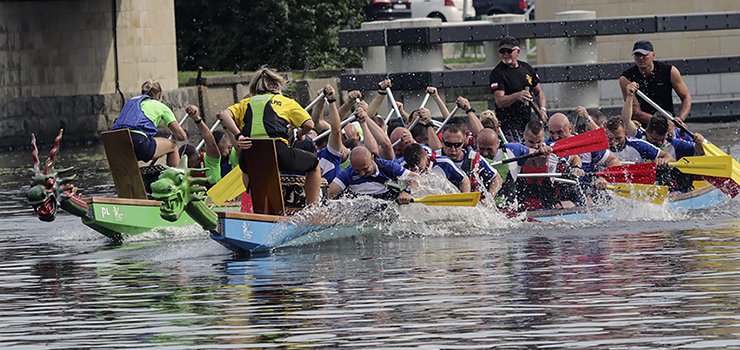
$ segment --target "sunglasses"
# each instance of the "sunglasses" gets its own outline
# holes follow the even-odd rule
[[[443,144],[447,147],[454,148],[458,148],[462,147],[463,143],[464,142],[450,142],[444,141]]]
[[[499,53],[504,54],[509,54],[513,52],[513,50],[504,48],[503,48],[499,50]]]

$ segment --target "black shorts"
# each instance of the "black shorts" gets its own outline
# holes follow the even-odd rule
[[[281,141],[276,141],[275,144],[278,166],[279,170],[282,172],[294,173],[299,174],[304,174],[316,168],[319,163],[318,157],[314,154],[301,149],[288,147],[288,145]],[[239,165],[243,173],[248,173],[246,161],[246,152],[241,152],[239,160]]]
[[[136,156],[138,161],[147,161],[151,160],[155,153],[157,147],[157,143],[154,137],[150,137],[140,134],[136,132],[130,131],[130,135],[132,140]]]

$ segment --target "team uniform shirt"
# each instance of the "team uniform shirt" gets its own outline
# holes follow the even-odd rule
[[[507,159],[518,157],[529,154],[530,150],[528,147],[518,143],[507,143],[505,144],[501,143],[493,160],[487,160],[490,162],[495,162]],[[506,164],[502,164],[494,167],[502,177],[504,181],[511,177],[516,178],[520,171],[522,166],[527,160],[523,159],[517,162],[511,162]]]
[[[208,169],[205,173],[205,176],[210,177],[209,183],[214,184],[219,181],[232,170],[233,166],[238,165],[239,158],[235,148],[231,147],[228,161],[222,162],[220,152],[218,158],[214,158],[209,156],[203,152],[201,154],[204,166]]]
[[[165,125],[177,120],[172,111],[165,105],[158,100],[147,95],[138,95],[126,102],[120,116],[115,120],[112,130],[122,129],[126,128],[133,132],[150,137],[156,136],[158,126],[164,119]]]
[[[322,176],[330,183],[333,181],[337,174],[337,173],[341,171],[340,167],[342,163],[342,152],[335,150],[327,143],[327,146],[318,152],[319,163],[322,171]]]
[[[499,90],[503,90],[507,96],[523,90],[527,87],[534,87],[538,85],[540,79],[531,65],[525,62],[518,61],[518,68],[512,68],[501,61],[492,71],[489,78],[490,85],[492,92]],[[531,111],[529,106],[521,101],[516,101],[510,106],[503,108],[496,107],[495,112],[500,122],[501,128],[503,130],[515,129],[523,132],[527,123],[531,120]]]
[[[311,119],[310,115],[294,100],[279,94],[268,94],[255,96],[242,100],[238,103],[227,108],[233,113],[236,125],[242,130],[242,135],[254,138],[274,138],[288,144],[288,124],[293,126],[299,128],[307,121]],[[262,118],[253,118],[253,114],[262,115]],[[258,109],[262,109],[262,114]]]
[[[430,160],[426,170],[443,177],[452,183],[457,186],[465,180],[465,173],[459,168],[455,164],[451,159],[445,156],[438,156],[433,152],[429,152],[428,156]],[[405,161],[405,160],[400,163],[404,168],[409,168]]]
[[[627,136],[624,145],[620,150],[616,151],[612,150],[617,157],[622,163],[626,163],[630,162],[635,163],[643,163],[649,161],[655,161],[660,153],[660,149],[644,140]]]
[[[338,173],[332,182],[338,185],[343,190],[348,189],[352,192],[358,194],[370,195],[374,197],[381,197],[389,192],[387,185],[361,176],[356,173],[351,165],[348,168]],[[382,159],[376,159],[375,161],[381,164],[393,176],[397,178],[408,177],[411,172],[394,162]],[[390,181],[394,180],[385,175],[376,164],[376,171],[372,176],[381,181]]]
[[[463,156],[460,161],[451,160],[455,165],[469,176],[471,181],[471,186],[474,191],[478,185],[482,185],[486,190],[490,184],[494,179],[498,172],[489,162],[476,151],[473,151],[463,147]],[[442,149],[436,150],[437,156],[444,156]],[[479,160],[476,162],[476,158]]]

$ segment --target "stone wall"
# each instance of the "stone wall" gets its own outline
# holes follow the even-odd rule
[[[108,128],[122,106],[123,98],[139,93],[141,84],[147,79],[159,80],[166,92],[177,89],[177,65],[174,17],[174,0],[71,0],[67,1],[22,1],[0,2],[0,148],[15,147],[20,142],[25,146],[31,133],[36,133],[40,143],[53,141],[59,127],[66,127],[64,141],[93,139]],[[116,70],[117,66],[120,90],[116,90]]]

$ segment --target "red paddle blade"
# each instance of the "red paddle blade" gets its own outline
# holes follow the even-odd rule
[[[654,184],[656,176],[656,165],[653,161],[648,163],[642,163],[626,165],[613,166],[608,168],[602,172],[597,172],[596,175],[604,177],[607,181],[612,182],[647,184]]]
[[[730,178],[714,177],[708,176],[704,176],[703,178],[720,190],[725,194],[733,198],[739,194],[740,194],[740,186],[734,181]]]
[[[578,154],[594,152],[604,150],[609,148],[609,143],[604,128],[600,128],[585,133],[562,139],[556,142],[552,147],[553,152],[559,156],[563,157]]]

